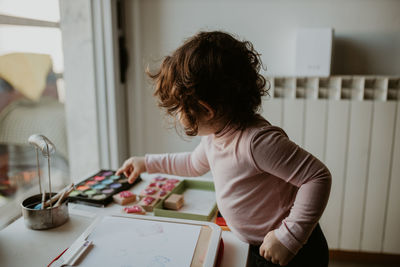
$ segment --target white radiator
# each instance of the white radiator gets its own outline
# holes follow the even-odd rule
[[[271,85],[270,94],[263,102],[263,115],[270,122],[283,128],[292,140],[313,154],[326,164],[332,173],[332,188],[328,205],[320,222],[328,241],[330,249],[400,254],[400,88],[400,77],[344,76],[334,76],[326,78],[279,77],[268,78]]]

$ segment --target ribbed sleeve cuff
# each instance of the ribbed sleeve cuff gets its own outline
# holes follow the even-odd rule
[[[296,239],[287,228],[284,222],[279,228],[274,230],[275,235],[280,242],[290,251],[296,255],[303,245],[303,244]]]

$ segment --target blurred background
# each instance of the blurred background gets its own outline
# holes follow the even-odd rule
[[[39,133],[47,136],[56,143],[57,152],[52,158],[51,162],[54,190],[61,188],[70,180],[69,174],[66,129],[64,104],[65,96],[65,91],[63,79],[64,66],[60,25],[60,13],[58,1],[45,0],[33,1],[20,1],[0,0],[0,7],[0,208],[1,212],[0,225],[5,224],[20,213],[19,202],[34,191],[38,192],[38,173],[36,163],[36,152],[28,143],[27,138],[32,134]],[[47,181],[46,161],[42,160],[40,164],[40,170]]]

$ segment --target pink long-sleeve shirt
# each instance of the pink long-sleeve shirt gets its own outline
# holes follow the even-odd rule
[[[183,176],[200,176],[211,170],[214,180],[217,204],[229,227],[240,239],[251,244],[261,244],[265,236],[269,231],[274,230],[276,236],[280,242],[292,252],[296,253],[306,242],[317,223],[327,203],[331,186],[331,174],[322,162],[290,140],[282,129],[271,125],[265,120],[261,120],[257,125],[241,131],[228,126],[218,133],[202,137],[201,142],[193,152],[168,154],[149,154],[144,158],[148,173],[165,173]]]

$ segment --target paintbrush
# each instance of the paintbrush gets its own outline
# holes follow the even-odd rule
[[[57,207],[63,203],[64,201],[68,196],[74,189],[73,187],[69,188],[68,190],[64,191],[62,195],[60,196],[58,200],[54,206],[55,207]]]
[[[73,183],[69,185],[60,191],[54,196],[50,199],[45,202],[44,205],[45,208],[50,205],[54,203],[67,191],[71,189],[74,189],[74,185]]]

